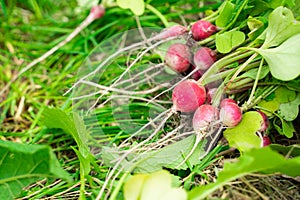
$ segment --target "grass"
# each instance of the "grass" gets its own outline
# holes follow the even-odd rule
[[[47,129],[41,122],[42,113],[47,105],[60,108],[68,112],[73,111],[71,95],[62,95],[76,82],[78,69],[83,65],[84,61],[101,42],[120,32],[137,27],[137,23],[130,11],[117,8],[112,8],[107,10],[105,17],[95,21],[70,42],[46,59],[25,73],[10,86],[9,90],[0,95],[0,139],[29,144],[46,144],[52,147],[62,167],[69,172],[75,181],[71,184],[61,180],[44,179],[25,188],[20,199],[78,199],[80,191],[80,162],[73,149],[76,145],[71,136],[58,129]],[[40,56],[64,39],[88,15],[88,9],[76,14],[78,6],[76,1],[53,1],[46,0],[38,1],[34,0],[22,1],[18,0],[10,1],[2,0],[0,16],[2,20],[0,27],[0,88],[4,87],[24,66]],[[212,198],[249,199],[254,195],[256,199],[263,199],[261,193],[265,197],[278,198],[274,194],[281,196],[287,199],[299,195],[295,181],[281,176],[257,177],[253,175],[244,178],[222,188],[211,196]],[[152,1],[168,21],[176,21],[182,24],[188,23],[197,18],[199,11],[204,11],[210,7],[215,8],[219,5],[220,0],[207,7],[200,9],[193,8],[193,1],[178,1],[170,6],[165,6],[164,1]],[[99,146],[103,144],[110,146],[120,142],[123,138],[127,138],[128,134],[122,132],[111,116],[112,107],[105,107],[97,110],[97,115],[101,124],[101,129],[107,136],[98,135],[97,141]],[[85,193],[87,198],[93,199],[97,196],[109,170],[108,166],[102,165],[101,159],[92,164],[92,170],[86,181]],[[222,167],[224,158],[214,160],[213,157],[208,159],[206,164],[199,166],[193,170],[195,177],[191,179],[193,185],[207,182],[215,179],[215,172]],[[163,23],[159,17],[147,10],[144,16],[140,17],[140,22],[143,27],[158,27],[163,28]],[[136,124],[144,124],[146,116],[142,116],[138,114],[132,117],[137,119]],[[116,67],[107,72],[107,79],[103,76],[104,83],[110,76],[119,73]],[[131,109],[141,110],[140,104],[132,104]],[[169,10],[180,10],[180,15],[176,13]],[[253,188],[264,187],[258,192]],[[287,186],[291,187],[287,190],[283,191]],[[98,132],[96,128],[93,132]]]

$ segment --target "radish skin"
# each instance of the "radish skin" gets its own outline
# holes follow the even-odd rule
[[[196,131],[203,131],[207,130],[210,124],[218,120],[218,117],[219,113],[218,109],[213,106],[208,104],[203,104],[205,105],[201,105],[195,112],[193,118],[193,129]]]
[[[219,29],[216,26],[207,21],[203,20],[199,20],[192,25],[191,30],[193,38],[197,41],[202,40],[207,38],[217,31]]]
[[[228,103],[223,104],[223,106],[221,106],[220,113],[220,119],[223,124],[228,127],[233,127],[239,124],[242,119],[242,112],[240,107],[235,103],[231,102],[226,102]]]
[[[175,110],[180,111],[185,113],[189,113],[193,112],[206,101],[206,91],[204,86],[200,86],[195,80],[189,79],[183,81],[176,86],[173,91],[172,96],[173,105],[175,109]]]
[[[187,71],[190,65],[192,56],[188,46],[184,44],[180,43],[177,43],[173,44],[169,47],[165,57],[165,62],[170,68],[176,72],[181,73]]]

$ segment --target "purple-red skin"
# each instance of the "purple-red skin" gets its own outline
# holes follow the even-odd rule
[[[265,134],[262,138],[261,145],[263,147],[267,146],[271,144],[271,142],[270,138],[266,135]]]
[[[189,79],[183,81],[176,86],[173,91],[172,96],[173,105],[175,109],[175,110],[180,111],[185,113],[189,113],[193,112],[206,101],[206,94],[205,87],[198,84],[195,80]]]
[[[159,34],[155,36],[155,39],[159,40],[166,39],[170,37],[173,37],[182,35],[188,32],[188,29],[186,27],[179,25],[174,25],[174,26],[166,28],[167,29],[162,30]]]
[[[226,102],[228,103],[224,103],[222,107],[221,105],[220,112],[220,119],[223,124],[228,127],[233,127],[239,124],[242,119],[242,112],[240,107],[235,103],[231,102]]]
[[[220,104],[220,107],[222,107],[226,104],[229,103],[233,103],[237,104],[237,103],[234,99],[226,98],[222,100]]]
[[[199,41],[207,38],[216,32],[219,29],[216,26],[207,21],[203,20],[199,20],[193,24],[191,28],[192,35],[194,39],[194,40]]]
[[[202,47],[198,49],[194,55],[194,60],[193,58],[194,63],[198,69],[205,71],[206,70],[211,66],[213,65],[216,59],[216,52],[211,49],[207,47]]]
[[[93,7],[92,7],[90,11],[90,14],[93,15],[93,19],[97,19],[103,17],[105,13],[105,9],[102,5],[98,5]]]
[[[219,119],[218,118],[219,113],[218,109],[208,104],[204,104],[197,108],[197,109],[194,114],[193,119],[193,127],[195,131],[199,131],[206,130],[212,122],[214,122]]]
[[[189,48],[187,45],[180,43],[174,43],[176,44],[172,44],[168,49],[165,58],[165,62],[170,68],[176,72],[181,73],[187,71],[190,65],[191,58],[192,56]]]
[[[200,70],[196,70],[191,76],[192,79],[196,80],[196,81],[200,79],[204,72]],[[194,71],[195,70],[195,66],[191,65],[191,67],[190,71]]]
[[[265,132],[269,126],[269,122],[268,118],[265,113],[261,112],[263,111],[258,110],[257,112],[260,114],[263,120],[261,124],[261,127],[259,131],[261,132]]]
[[[212,100],[217,90],[217,88],[208,88],[207,91],[207,98],[206,102],[209,104],[212,104]]]

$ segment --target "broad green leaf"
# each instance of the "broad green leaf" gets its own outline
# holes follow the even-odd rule
[[[236,162],[229,162],[225,163],[223,170],[219,174],[216,182],[196,187],[188,193],[189,200],[193,200],[204,199],[208,195],[214,191],[218,189],[227,183],[241,177],[251,173],[260,172],[266,174],[272,174],[277,172],[291,176],[295,177],[300,175],[300,156],[291,159],[287,159],[283,156],[269,147],[263,147],[265,148],[253,149],[244,153]]]
[[[161,170],[150,174],[140,174],[132,176],[124,185],[124,196],[125,200],[154,200],[152,199],[159,200],[187,200],[187,195],[186,191],[180,188],[172,188],[172,178],[169,172],[165,170]]]
[[[258,112],[254,111],[250,111],[243,114],[243,118],[241,122],[235,127],[231,128],[227,128],[224,132],[224,136],[228,141],[230,146],[235,147],[239,150],[239,151],[244,152],[253,148],[261,147],[260,146],[261,142],[259,137],[255,133],[260,129],[262,121],[262,117],[261,116]]]
[[[280,103],[287,103],[292,101],[295,100],[296,96],[296,92],[288,89],[288,88],[283,86],[276,89],[275,94],[275,96],[276,100]]]
[[[292,121],[297,118],[297,117],[299,113],[300,97],[300,93],[299,93],[296,98],[292,101],[287,103],[282,103],[279,108],[279,114],[287,121]]]
[[[219,27],[226,27],[226,25],[230,23],[231,20],[229,20],[233,17],[232,13],[233,13],[235,9],[235,5],[229,1],[225,1],[219,8],[219,14],[216,20],[216,25]]]
[[[294,18],[293,14],[291,10],[285,7],[280,6],[274,10],[273,11],[269,16],[269,22],[268,26],[266,30],[266,37],[265,41],[263,45],[263,48],[267,48],[280,45],[283,42],[287,39],[294,35],[298,33],[300,33],[300,22],[294,20]],[[299,43],[295,43],[293,44],[297,44]]]
[[[258,102],[258,106],[264,108],[262,111],[263,112],[268,116],[271,116],[272,114],[273,113],[279,109],[280,105],[280,103],[275,99],[277,98],[273,99],[269,101],[263,100],[259,103]]]
[[[61,168],[59,163],[54,154],[48,146],[42,145],[36,145],[30,144],[30,145],[14,143],[9,141],[4,141],[0,140],[0,195],[0,199],[7,200],[12,199],[16,199],[21,193],[23,188],[41,179],[46,178],[60,178],[64,179],[69,182],[73,181],[72,180],[68,173]]]
[[[228,53],[234,48],[241,44],[245,41],[245,35],[243,32],[239,31],[230,31],[221,34],[217,34],[216,37],[216,44],[217,50],[221,53]]]
[[[121,166],[124,170],[128,170],[133,167],[135,172],[143,173],[147,173],[156,171],[160,170],[164,167],[170,168],[185,169],[188,167],[186,163],[178,167],[179,164],[183,161],[185,156],[187,156],[193,147],[196,137],[193,135],[158,150],[154,150],[143,154],[139,154],[140,158],[132,164],[130,161],[135,158],[136,158],[137,154],[128,155],[127,160],[122,160]],[[115,164],[110,162],[117,159],[121,156],[117,150],[113,148],[105,147],[102,150],[102,158],[107,165],[112,166]],[[206,140],[202,140],[194,152],[187,161],[190,165],[194,165],[198,163],[201,156],[204,152],[203,148],[205,147]]]
[[[123,192],[124,190],[124,196],[125,200],[136,200],[140,199],[141,193],[145,179],[150,175],[146,174],[138,174],[129,178],[129,179],[124,185]]]
[[[73,118],[66,113],[60,109],[56,108],[52,108],[46,107],[43,113],[43,124],[49,128],[58,128],[73,136],[73,137],[77,144],[79,148],[79,150],[83,157],[87,157],[90,155],[88,146],[87,141],[89,137],[89,134],[85,127],[83,119],[78,115],[79,114],[74,113],[74,118]]]
[[[298,144],[288,146],[284,146],[279,144],[271,144],[269,145],[271,149],[280,153],[284,155],[289,155],[289,157],[295,157],[300,156],[300,145]]]
[[[258,72],[258,68],[255,68],[251,69],[247,71],[243,74],[242,73],[241,77],[248,77],[255,80]],[[265,78],[269,72],[269,67],[267,66],[262,66],[262,68],[258,78],[259,80]]]
[[[277,79],[285,81],[289,81],[294,79],[298,77],[300,74],[300,45],[298,45],[300,42],[300,34],[298,34],[293,36],[287,40],[278,47],[270,49],[251,49],[262,55],[268,64],[270,69],[271,74]]]
[[[265,29],[265,24],[263,20],[262,22],[263,18],[259,18],[249,17],[247,21],[248,28],[250,29],[250,32],[247,34],[250,39],[253,39],[259,36]]]
[[[129,9],[136,15],[142,15],[144,13],[145,5],[144,0],[117,0],[117,2],[118,6],[124,9]]]

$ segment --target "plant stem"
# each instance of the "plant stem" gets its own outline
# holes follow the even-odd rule
[[[254,82],[253,87],[250,94],[249,98],[247,102],[247,104],[250,104],[254,95],[258,82],[261,71],[264,61],[263,57],[262,59],[259,66],[255,81]]]
[[[146,8],[156,15],[161,20],[165,27],[169,27],[169,23],[165,17],[166,16],[162,15],[162,13],[155,8],[149,4],[146,4]]]

